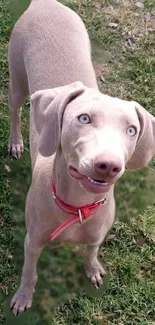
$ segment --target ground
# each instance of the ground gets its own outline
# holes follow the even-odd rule
[[[23,241],[25,232],[24,215],[24,205],[26,193],[31,180],[31,176],[28,141],[28,113],[29,103],[25,103],[22,126],[25,142],[25,153],[20,161],[14,161],[7,156],[7,142],[9,130],[9,113],[7,104],[8,84],[8,72],[7,53],[9,37],[15,21],[24,8],[19,6],[20,0],[11,0],[11,5],[6,6],[6,1],[0,0],[0,69],[1,73],[0,90],[0,240],[0,324],[10,324],[38,325],[42,324],[57,325],[68,325],[72,324],[83,325],[155,325],[155,208],[154,201],[155,184],[154,161],[149,167],[137,172],[127,172],[117,184],[115,192],[117,207],[116,222],[100,251],[100,259],[108,272],[108,276],[102,289],[97,292],[91,288],[84,278],[82,259],[81,254],[82,248],[77,246],[65,247],[59,244],[49,245],[43,253],[39,263],[39,281],[36,291],[33,308],[22,316],[18,318],[13,317],[9,311],[9,300],[18,285],[23,259]],[[91,39],[93,60],[99,85],[102,92],[125,99],[137,101],[155,116],[155,2],[150,0],[138,1],[130,0],[107,0],[103,1],[83,0],[62,2],[77,12],[85,22]],[[26,7],[28,0],[22,3]]]

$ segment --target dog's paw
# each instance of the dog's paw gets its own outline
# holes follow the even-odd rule
[[[85,265],[85,270],[87,278],[88,278],[93,286],[94,287],[97,289],[99,289],[101,285],[102,285],[104,280],[104,275],[105,277],[106,273],[99,261],[96,262],[92,265]]]
[[[32,292],[28,294],[28,292],[25,293],[23,289],[21,288],[19,288],[14,296],[11,301],[10,305],[11,311],[15,314],[13,315],[17,316],[22,313],[28,309],[32,306],[32,296],[33,296]]]
[[[23,141],[22,139],[19,139],[15,141],[11,140],[11,137],[9,140],[8,147],[8,151],[9,155],[10,155],[16,158],[17,159],[19,159],[21,156],[24,150]]]

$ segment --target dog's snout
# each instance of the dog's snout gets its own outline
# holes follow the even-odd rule
[[[101,176],[115,177],[120,171],[121,173],[122,167],[122,163],[120,159],[121,158],[115,157],[110,156],[106,157],[104,155],[99,157],[98,156],[95,160],[94,165],[95,172]]]

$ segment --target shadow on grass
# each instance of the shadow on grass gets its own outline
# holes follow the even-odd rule
[[[6,6],[7,10],[9,11],[12,16],[13,20],[16,21],[24,12],[28,7],[31,1],[32,0],[21,0],[23,1],[17,0],[9,0]]]

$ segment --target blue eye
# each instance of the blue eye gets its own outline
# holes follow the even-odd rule
[[[81,123],[86,124],[90,124],[91,122],[89,115],[85,114],[83,114],[78,117],[78,118]]]
[[[131,137],[133,137],[137,132],[136,128],[134,126],[130,126],[127,130],[127,134]]]

